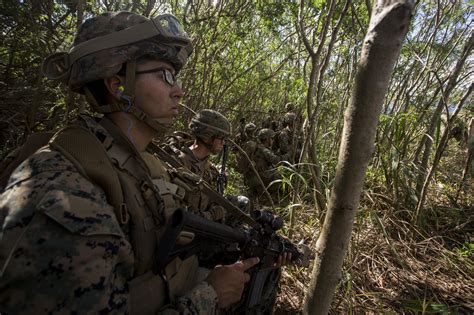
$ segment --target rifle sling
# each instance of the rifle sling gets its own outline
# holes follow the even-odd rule
[[[212,189],[207,182],[203,181],[202,189],[203,193],[209,197],[211,201],[212,201],[223,207],[227,210],[238,219],[252,227],[260,231],[261,226],[254,220],[222,196],[217,192]],[[169,164],[173,167],[177,168],[184,167],[180,162],[175,159],[168,153],[155,144],[151,142],[148,147],[149,150],[158,155],[158,157]]]

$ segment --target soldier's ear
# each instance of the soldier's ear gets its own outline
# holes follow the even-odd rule
[[[104,85],[106,86],[108,93],[117,99],[120,99],[120,97],[123,92],[123,85],[122,78],[117,75],[113,75],[115,76],[109,77],[104,79]]]

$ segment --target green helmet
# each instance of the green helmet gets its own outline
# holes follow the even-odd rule
[[[226,138],[230,136],[231,132],[231,127],[229,122],[225,116],[216,111],[208,109],[203,109],[190,121],[189,128],[194,136],[203,140],[206,142],[215,138]]]
[[[256,129],[257,128],[255,124],[250,122],[251,123],[247,123],[244,128],[245,132],[254,132]]]
[[[266,128],[262,128],[258,133],[258,139],[261,141],[263,141],[267,139],[273,139],[275,135],[275,133],[272,129]]]
[[[119,72],[123,65],[129,61],[138,59],[145,56],[170,62],[177,72],[182,68],[192,51],[192,45],[190,40],[175,17],[168,14],[151,19],[131,12],[109,12],[88,19],[81,25],[74,40],[73,46],[68,53],[56,53],[49,56],[44,60],[42,69],[45,76],[51,79],[59,79],[69,85],[72,90],[81,92],[86,83],[109,77]]]

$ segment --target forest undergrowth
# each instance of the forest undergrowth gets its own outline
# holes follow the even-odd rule
[[[386,192],[371,195],[367,192],[363,195],[353,231],[350,245],[343,267],[341,280],[332,303],[331,314],[472,314],[474,310],[474,217],[472,179],[464,185],[456,204],[452,203],[460,174],[454,174],[453,170],[461,170],[460,160],[464,157],[462,151],[456,156],[448,159],[432,186],[427,205],[419,223],[413,224],[411,218],[415,208],[405,208]],[[284,271],[278,303],[278,314],[292,314],[299,313],[310,281],[312,266],[308,269],[288,268]],[[308,204],[296,213],[295,230],[292,238],[295,242],[302,240],[313,249],[315,246],[322,222],[315,220],[315,208]]]

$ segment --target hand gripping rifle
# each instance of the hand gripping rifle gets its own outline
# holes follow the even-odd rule
[[[226,164],[228,157],[228,147],[226,143],[223,147],[222,154],[222,159],[221,166],[219,174],[217,178],[217,192],[219,192],[222,196],[224,193],[224,191],[227,186]]]
[[[250,283],[246,287],[243,297],[229,312],[233,314],[266,314],[271,312],[276,296],[276,290],[280,276],[280,270],[272,268],[274,263],[280,255],[286,252],[291,254],[291,262],[298,266],[308,267],[309,262],[308,257],[309,251],[305,248],[301,249],[290,241],[278,235],[276,231],[283,227],[283,220],[266,211],[254,211],[251,216],[258,223],[258,227],[242,228],[232,228],[226,225],[211,221],[181,209],[177,209],[169,220],[162,239],[158,248],[158,257],[155,267],[158,274],[175,256],[184,259],[192,255],[197,255],[201,264],[210,268],[214,267],[217,262],[221,263],[224,256],[228,263],[243,259],[253,257],[260,257],[260,263],[249,270],[251,277]]]
[[[273,269],[273,263],[281,254],[286,252],[291,253],[291,260],[295,265],[305,267],[309,266],[309,259],[310,249],[305,245],[296,245],[290,241],[278,235],[277,231],[283,227],[283,220],[266,211],[253,211],[250,217],[204,182],[202,182],[201,187],[203,192],[214,202],[222,206],[234,216],[243,225],[235,228],[206,219],[182,209],[177,209],[168,221],[162,238],[157,249],[158,253],[154,268],[155,274],[161,274],[167,264],[176,257],[183,259],[193,255],[197,255],[201,266],[212,268],[217,264],[223,264],[232,263],[238,260],[253,257],[259,257],[261,262],[249,270],[251,279],[244,292],[243,298],[229,310],[229,314],[271,314],[276,297],[276,293],[280,276],[280,269]],[[179,162],[158,146],[153,144],[147,148],[173,167],[181,167]]]

